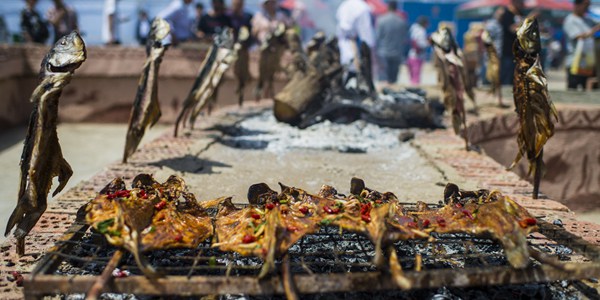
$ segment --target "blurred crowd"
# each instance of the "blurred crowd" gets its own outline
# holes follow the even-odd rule
[[[357,56],[359,42],[364,42],[372,49],[375,72],[381,85],[397,84],[401,66],[406,65],[410,84],[420,85],[422,64],[430,57],[429,22],[427,16],[419,16],[413,24],[409,24],[407,15],[398,9],[398,3],[393,0],[387,1],[387,11],[375,15],[367,0],[343,0],[337,9],[336,18],[337,25],[336,34],[339,41],[341,61],[351,67]],[[302,1],[283,7],[282,2],[293,2],[293,0],[261,0],[259,10],[254,14],[246,10],[244,0],[210,0],[210,9],[196,0],[174,0],[155,16],[149,16],[146,11],[141,10],[135,19],[136,38],[140,45],[145,45],[150,29],[150,22],[153,17],[160,17],[168,21],[172,28],[171,42],[174,46],[184,42],[210,42],[213,36],[226,28],[233,28],[235,36],[242,26],[248,27],[256,44],[260,44],[280,23],[289,28],[296,28],[304,41],[308,40],[318,29],[302,8]],[[554,39],[553,27],[542,19],[540,31],[543,46],[542,59],[544,68],[558,67],[565,63],[569,88],[584,87],[595,74],[588,58],[580,58],[576,52],[590,47],[589,42],[583,43],[593,37],[600,27],[587,16],[591,0],[574,0],[574,11],[565,19],[562,27],[565,37],[564,42]],[[485,53],[481,38],[482,31],[487,31],[492,38],[500,59],[500,76],[502,84],[512,84],[514,65],[512,46],[516,36],[515,31],[526,16],[525,0],[511,0],[508,5],[498,7],[491,18],[483,22],[473,22],[463,37],[464,45],[463,49],[469,74],[476,81],[485,81]],[[21,27],[23,39],[27,42],[44,43],[51,39],[55,41],[61,36],[78,28],[77,12],[62,0],[53,0],[53,4],[44,15],[36,10],[37,0],[24,0],[25,6],[21,13]],[[118,26],[134,18],[119,14],[119,0],[104,0],[102,31],[102,40],[107,45],[117,45],[121,43]],[[0,39],[6,32],[4,21],[0,18]],[[539,11],[535,9],[527,15],[538,15]],[[579,68],[582,59],[588,64]],[[575,59],[578,68],[572,68]],[[189,14],[192,9],[196,14]]]

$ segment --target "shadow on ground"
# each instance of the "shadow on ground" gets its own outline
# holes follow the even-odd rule
[[[193,155],[187,154],[186,156],[167,159],[151,163],[150,165],[161,167],[167,167],[176,171],[185,173],[202,174],[211,174],[215,173],[213,169],[215,167],[222,167],[231,168],[232,166],[221,162],[204,159],[201,159]]]

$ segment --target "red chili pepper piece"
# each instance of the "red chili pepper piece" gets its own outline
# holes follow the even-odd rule
[[[130,195],[130,191],[128,190],[120,190],[115,192],[115,196],[120,197],[129,197]]]
[[[367,203],[365,204],[361,204],[361,206],[360,213],[363,214],[369,214],[371,209],[372,209],[372,207],[371,203]]]
[[[370,215],[361,215],[361,219],[365,222],[368,223],[372,220],[371,219]]]
[[[252,213],[251,216],[253,219],[257,220],[261,219],[261,215],[256,213]]]
[[[256,237],[250,234],[247,234],[243,237],[242,242],[246,244],[251,243],[256,241]]]
[[[268,209],[270,210],[274,208],[275,208],[275,204],[271,203],[267,203],[265,206],[267,210]]]
[[[439,218],[436,220],[438,225],[441,227],[445,227],[446,225],[446,220],[440,217],[441,218]]]
[[[299,208],[299,211],[304,214],[305,214],[305,215],[309,213],[309,208],[305,206],[303,206]]]
[[[331,214],[336,214],[340,212],[340,209],[336,207],[334,208],[332,208],[326,205],[326,206],[323,207],[323,209],[326,213]]]
[[[117,278],[124,278],[129,276],[128,273],[121,270],[115,270],[115,272],[113,272],[113,276]]]
[[[455,203],[455,207],[458,208],[462,208],[463,207],[462,204],[459,203]]]
[[[20,272],[16,271],[12,271],[11,274],[12,275],[14,280],[16,284],[16,286],[21,287],[23,284],[24,279],[22,274]]]
[[[148,196],[145,190],[141,189],[143,190],[141,190],[138,192],[138,196],[143,199],[147,199],[148,197]]]
[[[535,226],[537,224],[537,220],[534,218],[526,218],[524,219],[519,221],[519,223],[522,228],[526,228],[530,226]]]
[[[174,239],[176,242],[182,242],[183,238],[183,235],[180,233],[176,235]]]
[[[165,200],[162,200],[158,203],[154,205],[155,209],[160,210],[166,207],[167,203]]]
[[[474,218],[472,214],[469,210],[465,209],[463,209],[462,212],[463,214],[469,218],[469,219],[474,220]]]
[[[417,228],[418,227],[417,223],[410,221],[412,222],[408,222],[407,225],[406,223],[407,227],[413,228]]]
[[[112,199],[111,200],[115,198],[116,197],[115,194],[111,193],[110,193],[106,195],[108,199]]]
[[[422,223],[423,228],[425,228],[429,227],[430,223],[430,220],[429,219],[425,219]]]
[[[287,230],[291,232],[294,232],[300,230],[295,226],[287,226]]]
[[[378,204],[382,204],[383,202],[383,201],[379,199],[374,201],[376,202],[374,203]]]

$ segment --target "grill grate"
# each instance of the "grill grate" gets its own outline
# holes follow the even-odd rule
[[[501,246],[490,239],[477,238],[464,234],[433,234],[434,239],[401,241],[394,244],[398,257],[407,278],[411,281],[413,288],[438,288],[444,286],[460,287],[490,285],[535,283],[562,280],[576,280],[600,276],[600,249],[567,232],[561,227],[540,221],[540,232],[532,234],[528,237],[529,244],[534,248],[561,261],[577,266],[577,271],[565,272],[532,259],[531,267],[524,270],[514,270],[508,264]],[[153,282],[144,277],[130,254],[125,254],[118,268],[131,274],[127,278],[114,279],[114,283],[105,287],[104,292],[158,295],[192,295],[240,293],[252,295],[279,294],[283,292],[282,284],[278,275],[261,281],[256,278],[262,268],[262,260],[255,257],[244,257],[232,252],[223,252],[211,247],[209,239],[194,249],[177,249],[153,251],[145,254],[149,262],[165,277]],[[372,263],[375,252],[373,244],[365,237],[356,233],[341,231],[336,227],[322,227],[318,233],[305,236],[288,250],[291,269],[298,291],[302,293],[345,292],[392,290],[397,288],[390,278]],[[55,247],[45,255],[25,285],[25,294],[36,296],[51,294],[66,294],[86,292],[106,266],[117,249],[109,245],[102,236],[89,230],[88,226],[78,221]],[[422,271],[415,271],[417,254],[422,258]],[[277,261],[277,270],[281,267],[281,261]]]

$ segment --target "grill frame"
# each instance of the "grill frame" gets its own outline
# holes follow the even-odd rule
[[[487,265],[452,268],[438,268],[435,262],[450,259],[456,261],[467,260],[459,254],[443,255],[434,254],[422,256],[426,267],[428,260],[433,260],[434,268],[424,268],[420,271],[410,269],[403,271],[413,289],[448,287],[471,287],[514,284],[541,283],[562,280],[578,280],[600,277],[600,247],[592,244],[558,226],[538,219],[539,232],[528,235],[528,242],[533,247],[565,260],[578,261],[563,263],[576,271],[567,272],[531,259],[534,263],[522,270],[513,269],[505,261],[503,265]],[[195,249],[176,249],[159,251],[168,254],[197,251],[192,265],[186,275],[177,269],[166,276],[155,280],[148,279],[139,272],[134,265],[125,266],[135,274],[125,278],[115,278],[103,287],[102,293],[135,294],[157,296],[175,295],[182,296],[194,296],[214,294],[279,295],[285,293],[281,276],[276,275],[259,280],[256,275],[260,270],[260,265],[248,268],[250,274],[243,274],[244,266],[222,268],[217,260],[224,259],[234,263],[237,259],[261,261],[257,258],[243,258],[237,254],[211,249],[216,255],[201,255],[208,244],[208,240]],[[35,298],[46,295],[86,293],[97,280],[116,249],[106,243],[101,235],[92,232],[79,213],[77,219],[54,247],[47,252],[24,283],[25,298]],[[341,236],[336,228],[327,227],[316,234],[305,237],[290,249],[294,283],[299,294],[349,292],[370,292],[399,290],[391,276],[384,271],[377,270],[371,262],[360,266],[371,270],[362,271],[348,270],[318,273],[303,271],[298,272],[298,259],[303,259],[306,255],[301,245],[307,239],[313,239],[318,235],[334,237],[339,234],[339,240],[333,243],[348,242],[354,238],[360,246],[367,239],[357,234],[344,232]],[[449,241],[463,244],[466,252],[470,251],[466,245],[478,246],[485,245],[502,249],[499,244],[488,239],[471,237],[464,234],[440,235],[435,241],[417,240],[403,241],[395,244],[397,253],[417,245],[427,247],[434,245],[449,245]],[[106,252],[100,257],[88,259],[87,264],[102,264],[93,275],[71,274],[57,274],[63,265],[73,259],[83,262],[86,258],[69,254],[81,246],[94,247]],[[399,254],[399,259],[404,267],[414,262],[414,256]],[[468,259],[486,259],[486,254],[476,253]],[[214,256],[217,261],[217,265],[207,266],[209,258]],[[132,261],[131,255],[127,253],[121,264]],[[334,263],[344,264],[334,252]],[[201,270],[207,270],[217,274],[197,274]],[[104,251],[102,242],[113,250]],[[495,250],[491,254],[504,254]],[[415,204],[402,203],[407,207]],[[156,267],[160,272],[167,269]],[[157,252],[151,252],[150,259]],[[281,263],[278,259],[278,271]],[[367,255],[367,250],[361,249]]]

